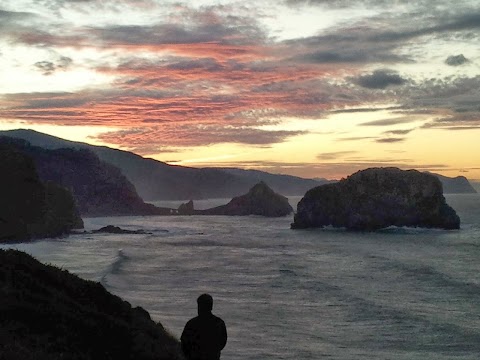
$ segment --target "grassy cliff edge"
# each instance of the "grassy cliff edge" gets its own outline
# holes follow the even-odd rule
[[[14,250],[0,250],[0,345],[0,358],[6,360],[21,359],[52,360],[63,359],[80,360],[133,359],[142,360],[183,359],[178,341],[168,334],[160,323],[155,323],[150,317],[147,311],[139,307],[133,308],[129,303],[106,291],[101,284],[81,279],[77,276],[53,266],[42,264],[28,254]]]

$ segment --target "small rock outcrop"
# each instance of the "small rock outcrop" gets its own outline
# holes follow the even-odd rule
[[[178,360],[183,359],[178,341],[166,332],[161,324],[152,321],[148,312],[139,307],[133,308],[129,303],[110,293],[99,283],[84,280],[64,270],[42,264],[30,256],[20,251],[0,249],[0,358],[6,360],[32,360],[41,359],[58,360],[62,359],[81,360],[124,359],[153,360]]]
[[[432,175],[412,170],[405,171],[395,168],[371,168],[356,173],[334,184],[328,184],[317,187],[308,191],[298,205],[292,226],[293,229],[330,226],[362,231],[372,231],[392,226],[401,226],[452,229],[458,229],[460,225],[460,220],[454,209],[447,205],[444,197],[440,180]]]
[[[145,231],[141,229],[137,230],[129,230],[123,229],[117,226],[109,225],[106,226],[101,228],[93,231],[93,233],[102,233],[123,234],[150,234]]]
[[[200,210],[196,211],[197,214],[210,215],[229,215],[233,216],[238,215],[259,215],[269,217],[279,217],[286,216],[292,213],[293,209],[289,203],[287,198],[276,193],[271,189],[264,182],[260,182],[251,188],[247,194],[233,198],[228,204],[205,210]]]
[[[195,213],[194,204],[192,200],[190,200],[190,201],[186,203],[182,203],[179,207],[177,211],[179,215],[192,215]]]
[[[76,205],[71,193],[66,189],[51,182],[42,182],[37,173],[32,159],[15,148],[0,143],[0,242],[7,242],[22,241],[39,238],[60,236],[69,232],[73,229],[83,228],[83,222],[79,215]]]

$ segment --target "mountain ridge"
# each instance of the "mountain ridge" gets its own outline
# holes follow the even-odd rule
[[[218,167],[206,168],[196,168],[170,164],[151,158],[145,158],[137,154],[127,151],[104,146],[94,145],[62,139],[54,136],[28,129],[16,129],[18,130],[0,131],[0,135],[20,138],[29,141],[32,145],[52,149],[64,147],[85,148],[91,150],[102,160],[119,168],[129,181],[134,184],[136,190],[142,199],[146,201],[167,200],[195,200],[213,198],[232,198],[245,193],[253,186],[260,181],[266,182],[274,191],[288,196],[303,195],[310,189],[323,184],[337,182],[324,179],[307,179],[285,174],[272,174],[264,171],[235,168]],[[432,174],[439,178],[443,185],[444,193],[477,193],[476,189],[472,187],[467,178],[463,177],[450,178],[439,174]]]
[[[231,198],[245,193],[260,180],[267,182],[272,189],[276,192],[288,195],[302,195],[311,188],[329,181],[318,181],[287,175],[278,175],[252,170],[216,168],[195,168],[169,164],[150,158],[145,158],[131,152],[112,148],[71,141],[45,134],[33,130],[19,129],[0,132],[0,135],[20,138],[29,142],[33,145],[51,149],[55,149],[64,147],[87,148],[94,152],[100,159],[121,169],[123,173],[134,185],[138,193],[145,201],[164,200],[180,200],[216,198]],[[255,174],[255,176],[247,176],[247,174]],[[272,185],[272,179],[276,179]]]

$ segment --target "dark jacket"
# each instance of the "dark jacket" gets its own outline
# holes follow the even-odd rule
[[[219,360],[221,350],[225,347],[227,340],[227,333],[224,321],[211,313],[204,313],[188,321],[181,336],[181,341],[182,349],[187,359],[192,360]]]

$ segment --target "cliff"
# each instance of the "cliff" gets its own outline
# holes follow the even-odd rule
[[[168,214],[165,210],[157,208],[150,204],[146,204],[137,193],[134,186],[129,182],[119,169],[102,161],[91,151],[84,149],[61,149],[49,150],[31,145],[26,141],[4,137],[0,137],[0,144],[5,144],[15,148],[20,152],[33,159],[39,178],[43,181],[58,184],[70,190],[73,195],[81,215],[86,217],[105,216]]]
[[[475,189],[465,176],[458,176],[453,178],[431,173],[434,175],[441,181],[443,188],[443,192],[446,194],[461,194],[478,193]]]
[[[460,225],[460,219],[452,208],[447,205],[442,190],[442,185],[439,179],[432,175],[412,170],[405,171],[395,168],[373,168],[358,172],[337,183],[323,185],[308,191],[298,205],[292,228],[324,227],[325,226],[344,227],[350,230],[363,230],[370,231],[392,226],[402,226],[453,229],[458,229]]]
[[[71,229],[83,228],[83,223],[80,217],[73,198],[70,192],[62,187],[50,182],[43,183],[37,174],[33,160],[15,148],[4,144],[0,144],[0,242],[19,241],[45,237],[55,237],[68,233]]]
[[[286,197],[278,194],[268,187],[264,182],[260,182],[251,188],[247,194],[233,198],[228,204],[205,210],[201,210],[195,211],[196,214],[211,215],[258,215],[270,217],[277,217],[286,216],[292,213],[293,210]]]
[[[107,292],[101,284],[80,279],[76,276],[52,266],[43,265],[27,254],[12,250],[0,250],[0,337],[1,351],[0,358],[6,360],[58,360],[62,359],[77,360],[129,359],[136,360],[167,360],[182,359],[178,342],[164,330],[161,324],[152,321],[147,311],[139,307],[134,308],[127,302]]]
[[[249,170],[216,168],[195,168],[171,165],[157,160],[142,157],[133,153],[102,146],[95,146],[84,143],[69,141],[31,130],[20,130],[0,131],[0,135],[15,138],[24,139],[33,145],[48,149],[70,148],[75,149],[87,149],[93,152],[103,161],[118,168],[135,187],[142,199],[147,200],[180,200],[218,198],[229,198],[245,193],[253,186],[260,181],[267,182],[275,192],[291,195],[302,195],[309,189],[323,182],[293,176],[270,174],[265,172]]]

